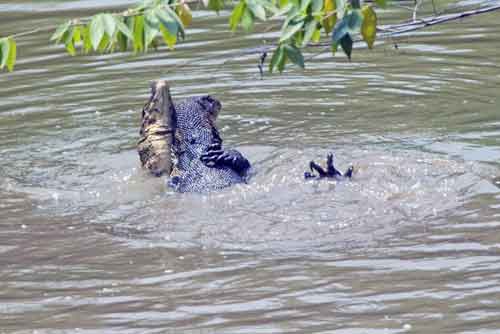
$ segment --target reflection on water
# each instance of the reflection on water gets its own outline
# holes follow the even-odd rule
[[[258,55],[246,51],[276,34],[230,35],[226,30],[226,18],[206,17],[189,32],[189,39],[174,52],[162,51],[137,57],[125,54],[68,58],[58,46],[48,46],[45,34],[23,38],[16,72],[0,74],[0,150],[2,158],[0,174],[0,333],[170,333],[496,333],[500,327],[499,255],[500,141],[498,105],[499,55],[496,43],[500,28],[498,14],[447,24],[380,44],[373,51],[358,49],[352,61],[311,48],[306,71],[292,69],[282,76],[266,74],[262,81],[256,67]],[[148,94],[148,81],[161,77],[171,81],[175,99],[208,92],[224,103],[218,126],[227,144],[238,147],[253,163],[254,175],[248,184],[205,195],[172,193],[161,179],[150,178],[139,167],[135,149],[140,109]],[[16,26],[52,25],[69,16],[89,15],[94,7],[121,9],[132,2],[60,1],[0,1],[0,15],[16,21]],[[319,162],[332,150],[341,169],[352,163],[357,171],[351,182],[303,182],[302,175],[311,158]],[[383,17],[398,22],[406,14],[395,10]],[[13,31],[10,21],[0,20],[0,31]]]

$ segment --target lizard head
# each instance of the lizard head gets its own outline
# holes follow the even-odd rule
[[[221,108],[221,103],[217,100],[208,95],[206,96],[196,97],[195,100],[199,107],[199,112],[205,115],[207,115],[212,122],[215,122]]]
[[[208,95],[203,96],[198,96],[189,98],[181,102],[176,105],[176,112],[178,120],[178,126],[182,128],[183,127],[189,128],[196,127],[200,127],[209,128],[214,127],[215,122],[221,108],[221,103],[217,100]]]

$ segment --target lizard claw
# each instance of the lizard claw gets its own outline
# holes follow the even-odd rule
[[[304,172],[304,178],[307,179],[333,178],[340,179],[345,178],[351,178],[354,170],[352,166],[348,168],[348,170],[343,174],[335,168],[333,161],[333,153],[328,153],[326,160],[326,169],[321,166],[312,160],[309,164],[310,172]]]

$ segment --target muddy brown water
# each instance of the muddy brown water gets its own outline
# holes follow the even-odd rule
[[[313,49],[305,72],[292,68],[284,74],[259,78],[256,55],[244,51],[259,45],[262,38],[272,40],[273,34],[229,35],[226,20],[202,11],[187,40],[174,53],[163,50],[139,57],[123,54],[71,58],[47,42],[48,34],[41,33],[19,39],[19,61],[15,72],[0,75],[0,333],[333,333],[338,334],[435,333],[500,334],[500,53],[499,49],[500,15],[495,13],[442,25],[378,44],[374,50],[357,49],[350,64],[341,53],[334,58]],[[139,124],[139,112],[148,95],[148,82],[157,78],[169,79],[175,99],[208,92],[223,102],[219,125],[226,144],[242,150],[253,163],[255,173],[249,184],[206,195],[173,194],[162,180],[150,178],[140,170],[135,149]],[[30,27],[53,25],[66,17],[90,15],[95,7],[112,11],[131,5],[131,1],[0,1],[0,31],[4,34]],[[310,159],[320,160],[332,150],[341,169],[353,163],[357,170],[352,182],[303,183],[302,175]],[[403,9],[387,11],[381,18],[391,23],[409,16]]]

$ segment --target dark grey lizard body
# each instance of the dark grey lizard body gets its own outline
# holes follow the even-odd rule
[[[203,192],[227,187],[239,183],[245,182],[250,163],[237,150],[222,151],[222,140],[215,125],[215,121],[221,106],[220,102],[208,96],[188,98],[181,103],[175,104],[176,123],[173,150],[175,161],[169,184],[178,192]]]
[[[239,152],[235,150],[223,150],[221,138],[215,125],[216,118],[221,108],[220,102],[209,96],[203,96],[189,98],[178,104],[173,104],[167,81],[160,80],[152,83],[151,97],[142,110],[142,121],[138,146],[138,151],[142,166],[149,170],[153,175],[158,176],[166,174],[171,176],[169,185],[179,192],[203,192],[220,189],[239,183],[246,182],[250,166],[249,161]],[[305,179],[337,178],[335,179],[351,178],[354,169],[350,168],[343,174],[333,166],[333,154],[328,154],[325,168],[313,161],[309,164],[310,172],[304,173]]]

